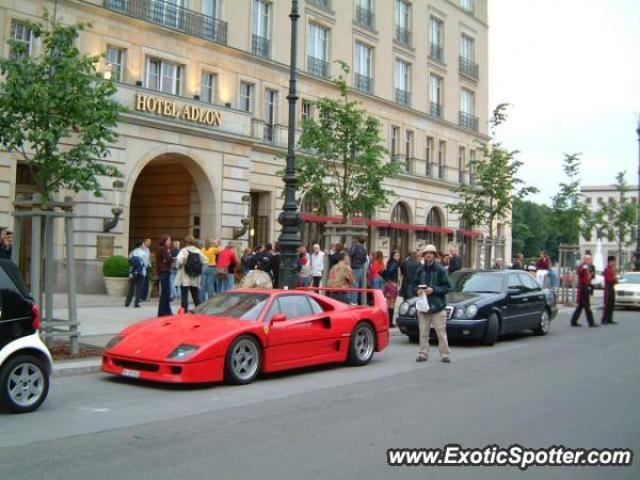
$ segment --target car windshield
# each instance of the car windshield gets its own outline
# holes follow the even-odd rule
[[[229,317],[244,320],[257,320],[260,316],[269,299],[270,295],[266,294],[248,293],[224,293],[202,303],[194,309],[194,313],[198,314],[216,316]]]
[[[621,283],[630,284],[640,284],[640,273],[626,273],[621,277],[620,281]]]
[[[465,272],[459,271],[450,276],[452,291],[459,292],[490,293],[498,293],[502,292],[503,275],[489,272]]]

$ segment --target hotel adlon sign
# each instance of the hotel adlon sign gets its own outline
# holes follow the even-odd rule
[[[217,126],[221,125],[222,117],[220,112],[212,109],[204,108],[194,105],[180,103],[173,100],[163,98],[151,95],[141,94],[136,94],[135,105],[135,109],[139,111],[153,113],[167,117],[178,118],[185,120],[210,126]]]

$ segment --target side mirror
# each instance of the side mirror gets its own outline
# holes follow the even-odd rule
[[[508,295],[517,295],[521,293],[521,290],[518,288],[508,288]]]
[[[272,317],[271,322],[272,323],[282,322],[286,320],[287,318],[285,314],[280,314],[277,314]]]

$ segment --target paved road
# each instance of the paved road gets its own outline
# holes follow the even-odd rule
[[[631,467],[537,467],[522,473],[515,468],[393,467],[386,466],[387,447],[440,447],[450,442],[469,447],[483,447],[494,443],[505,447],[515,443],[537,448],[561,444],[570,447],[626,447],[640,453],[640,361],[637,353],[640,340],[640,315],[636,312],[616,312],[621,324],[597,329],[570,329],[566,311],[552,325],[552,334],[542,338],[525,334],[511,337],[491,348],[468,345],[453,345],[453,364],[447,365],[431,360],[425,364],[415,364],[416,346],[397,336],[390,347],[365,368],[334,367],[270,376],[246,387],[211,386],[192,388],[143,384],[96,374],[54,379],[49,400],[37,413],[19,416],[0,415],[0,478],[10,480],[42,478],[51,479],[174,479],[179,478],[230,479],[344,478],[349,479],[396,478],[605,478],[640,478],[639,460]]]

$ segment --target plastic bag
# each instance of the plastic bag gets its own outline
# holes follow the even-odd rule
[[[418,296],[416,303],[416,310],[421,313],[428,313],[430,310],[430,306],[428,300],[427,295],[423,293],[423,294]]]

